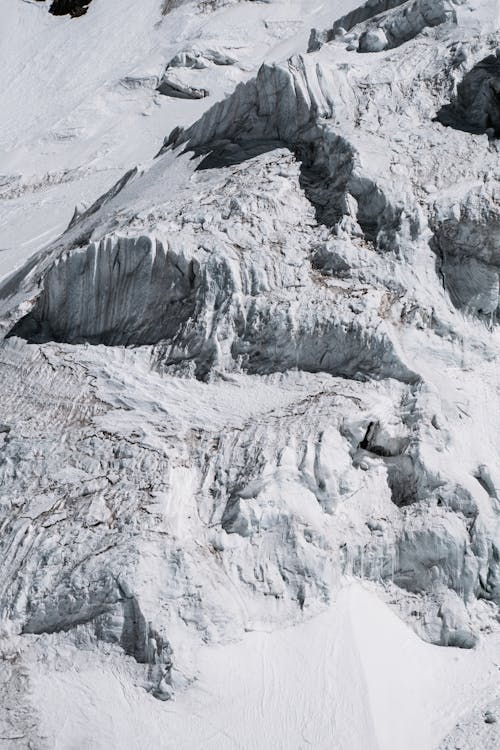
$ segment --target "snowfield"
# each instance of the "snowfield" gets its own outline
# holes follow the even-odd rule
[[[497,0],[241,1],[93,0],[89,3],[0,0],[0,685],[0,745],[5,748],[135,750],[140,748],[278,750],[492,750],[500,745],[500,408],[498,379],[500,275],[500,10]]]
[[[498,678],[498,667],[492,668],[488,652],[451,654],[425,644],[370,593],[357,584],[347,584],[332,607],[314,619],[289,629],[271,631],[260,629],[247,633],[239,643],[206,647],[200,655],[198,678],[191,688],[173,701],[160,705],[118,674],[108,659],[97,662],[92,655],[68,653],[62,644],[56,647],[58,656],[49,655],[33,682],[34,698],[43,713],[42,729],[52,747],[144,747],[145,737],[150,746],[187,749],[194,748],[308,748],[370,749],[403,747],[412,750],[433,746],[451,725],[452,717],[469,705],[473,695],[487,699]],[[89,715],[96,721],[89,726]]]

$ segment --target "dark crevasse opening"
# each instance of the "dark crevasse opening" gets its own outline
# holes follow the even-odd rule
[[[72,17],[80,17],[86,13],[90,4],[91,4],[92,0],[53,0],[49,10],[50,13],[54,15],[69,15]]]

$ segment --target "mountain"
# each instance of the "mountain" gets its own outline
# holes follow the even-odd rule
[[[500,743],[499,609],[500,587],[498,332],[500,245],[500,20],[497,0],[241,1],[94,0],[87,2],[6,0],[0,8],[0,86],[4,97],[0,138],[0,638],[0,738],[8,748],[199,749],[484,750]]]

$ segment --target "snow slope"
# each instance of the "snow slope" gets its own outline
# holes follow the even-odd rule
[[[195,0],[175,4],[172,10],[164,15],[161,0],[118,0],[94,0],[85,16],[75,19],[50,16],[45,2],[1,0],[0,57],[0,87],[2,91],[2,126],[0,136],[0,275],[6,274],[14,266],[65,229],[77,204],[89,204],[131,167],[154,156],[173,126],[190,124],[215,101],[229,95],[237,83],[252,76],[265,58],[280,59],[296,51],[305,51],[312,20],[326,23],[332,13],[347,6],[345,2],[328,3],[278,0],[270,4],[249,2],[224,4],[214,12]],[[189,101],[160,96],[154,90],[167,64],[177,53],[197,47],[201,50],[215,46],[233,56],[237,63],[230,66],[209,66],[204,70],[180,71],[181,79],[210,88],[210,96],[203,100]]]
[[[372,595],[356,584],[347,584],[333,607],[310,622],[288,629],[271,632],[259,630],[247,634],[240,644],[208,647],[200,655],[198,679],[191,689],[174,701],[160,706],[140,690],[132,687],[106,663],[96,663],[93,658],[63,651],[62,664],[43,665],[34,681],[34,700],[45,718],[41,727],[51,747],[142,748],[146,736],[149,744],[169,748],[252,748],[326,748],[376,750],[401,747],[410,750],[432,747],[476,693],[487,695],[498,675],[489,665],[490,652],[498,647],[498,638],[476,653],[441,650],[423,643]],[[93,703],[98,695],[101,708],[97,717]]]
[[[52,17],[46,3],[3,0],[0,74],[5,106],[0,139],[1,202],[0,401],[0,737],[12,748],[338,748],[344,750],[423,750],[494,747],[500,686],[498,657],[500,580],[498,326],[500,256],[498,91],[500,83],[498,3],[493,0],[375,0],[358,9],[358,2],[186,2],[169,9],[154,0],[94,0],[81,18]],[[189,97],[206,89],[208,96],[178,99],[157,92],[161,80]]]

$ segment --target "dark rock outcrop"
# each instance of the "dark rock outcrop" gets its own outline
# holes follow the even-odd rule
[[[72,17],[79,17],[87,13],[88,7],[93,0],[53,0],[49,10],[50,13],[54,15],[69,15]]]

